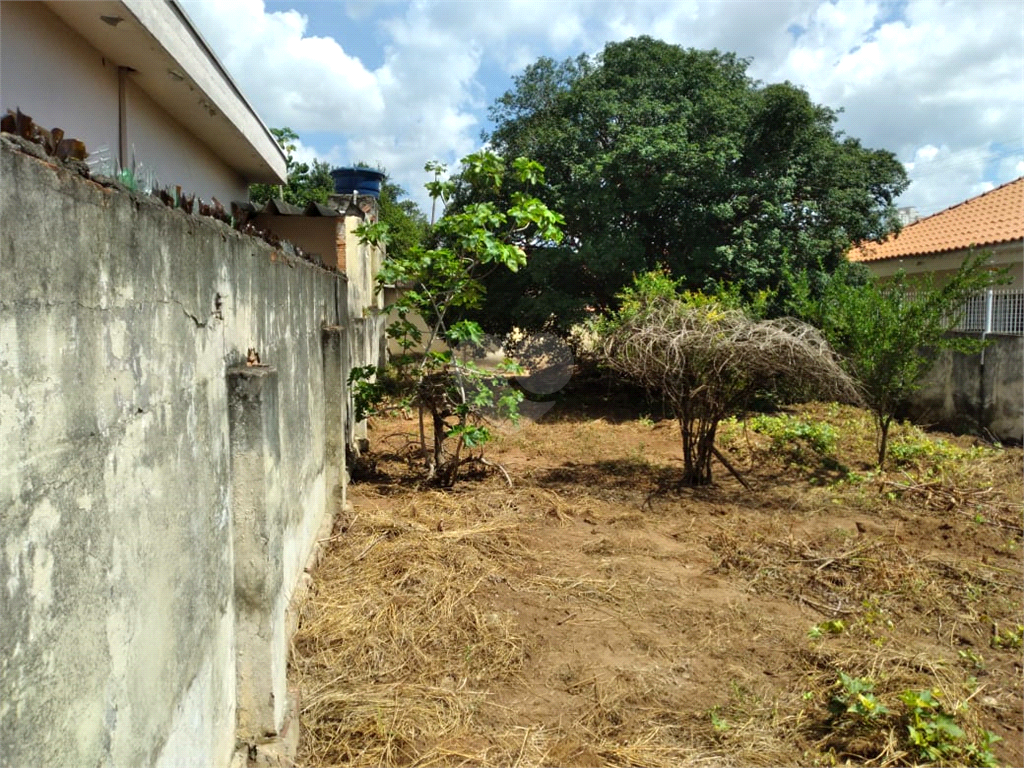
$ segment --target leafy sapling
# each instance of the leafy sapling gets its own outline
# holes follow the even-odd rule
[[[483,371],[466,351],[479,348],[485,336],[479,324],[464,317],[465,312],[481,308],[486,297],[481,278],[494,270],[517,271],[526,264],[526,252],[519,243],[528,241],[554,243],[561,241],[564,219],[531,194],[516,192],[506,210],[491,202],[469,204],[433,223],[428,239],[432,247],[417,245],[388,259],[379,271],[378,284],[399,286],[400,296],[388,309],[398,317],[388,328],[388,335],[399,341],[403,353],[395,360],[413,405],[419,409],[421,454],[428,480],[446,488],[454,484],[465,462],[483,459],[480,450],[493,437],[487,425],[490,417],[516,418],[522,394],[506,385],[505,371]],[[485,150],[463,158],[460,182],[464,188],[498,193],[509,175],[527,189],[543,183],[543,166],[526,158],[516,158],[509,167],[499,156]],[[426,186],[435,204],[444,208],[454,192],[454,181],[442,178],[446,169],[440,163],[427,163],[426,170],[435,176]],[[383,394],[373,388],[374,372],[356,369],[351,376],[357,399],[366,396],[368,405]],[[386,243],[389,228],[382,223],[361,227],[359,235],[367,243]],[[424,333],[412,320],[421,317],[427,327]],[[422,346],[423,354],[417,359],[412,352]],[[442,341],[447,349],[435,349]]]

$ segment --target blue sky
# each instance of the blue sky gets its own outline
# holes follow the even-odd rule
[[[870,147],[890,149],[907,165],[912,184],[899,203],[929,214],[1024,174],[1024,2],[1009,0],[879,2],[871,0],[806,1],[678,0],[671,2],[606,2],[598,0],[508,0],[504,2],[356,0],[293,2],[284,0],[184,0],[185,9],[265,122],[271,126],[289,125],[301,135],[300,156],[342,165],[361,160],[380,164],[419,201],[425,201],[423,163],[434,158],[451,163],[478,147],[490,104],[511,86],[511,78],[542,54],[558,59],[600,51],[605,42],[645,34],[684,46],[732,51],[752,60],[750,74],[765,82],[791,81],[805,88],[815,101],[843,111],[838,126]]]

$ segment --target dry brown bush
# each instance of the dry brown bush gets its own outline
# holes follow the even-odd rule
[[[684,460],[683,485],[705,485],[711,483],[711,459],[714,454],[729,466],[714,446],[718,422],[747,408],[759,391],[779,388],[803,395],[852,402],[860,400],[854,383],[840,366],[837,356],[819,332],[811,326],[789,318],[754,321],[738,310],[724,308],[714,303],[698,306],[679,300],[658,299],[644,310],[619,321],[604,332],[599,351],[608,366],[665,398],[680,425]]]

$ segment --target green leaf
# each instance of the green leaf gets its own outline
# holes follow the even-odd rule
[[[446,338],[451,344],[468,343],[478,345],[482,344],[484,336],[483,330],[477,322],[463,320],[456,323],[446,332]]]

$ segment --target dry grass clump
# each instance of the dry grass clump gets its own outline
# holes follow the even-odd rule
[[[470,599],[484,583],[501,583],[504,573],[528,557],[513,519],[462,520],[450,500],[444,507],[419,498],[397,514],[362,513],[337,540],[337,548],[318,571],[318,593],[305,605],[303,620],[295,638],[294,668],[304,689],[303,720],[308,726],[305,762],[321,764],[387,765],[444,762],[445,744],[457,742],[474,711],[486,697],[488,684],[512,677],[523,661],[524,645],[506,613],[481,611]]]

